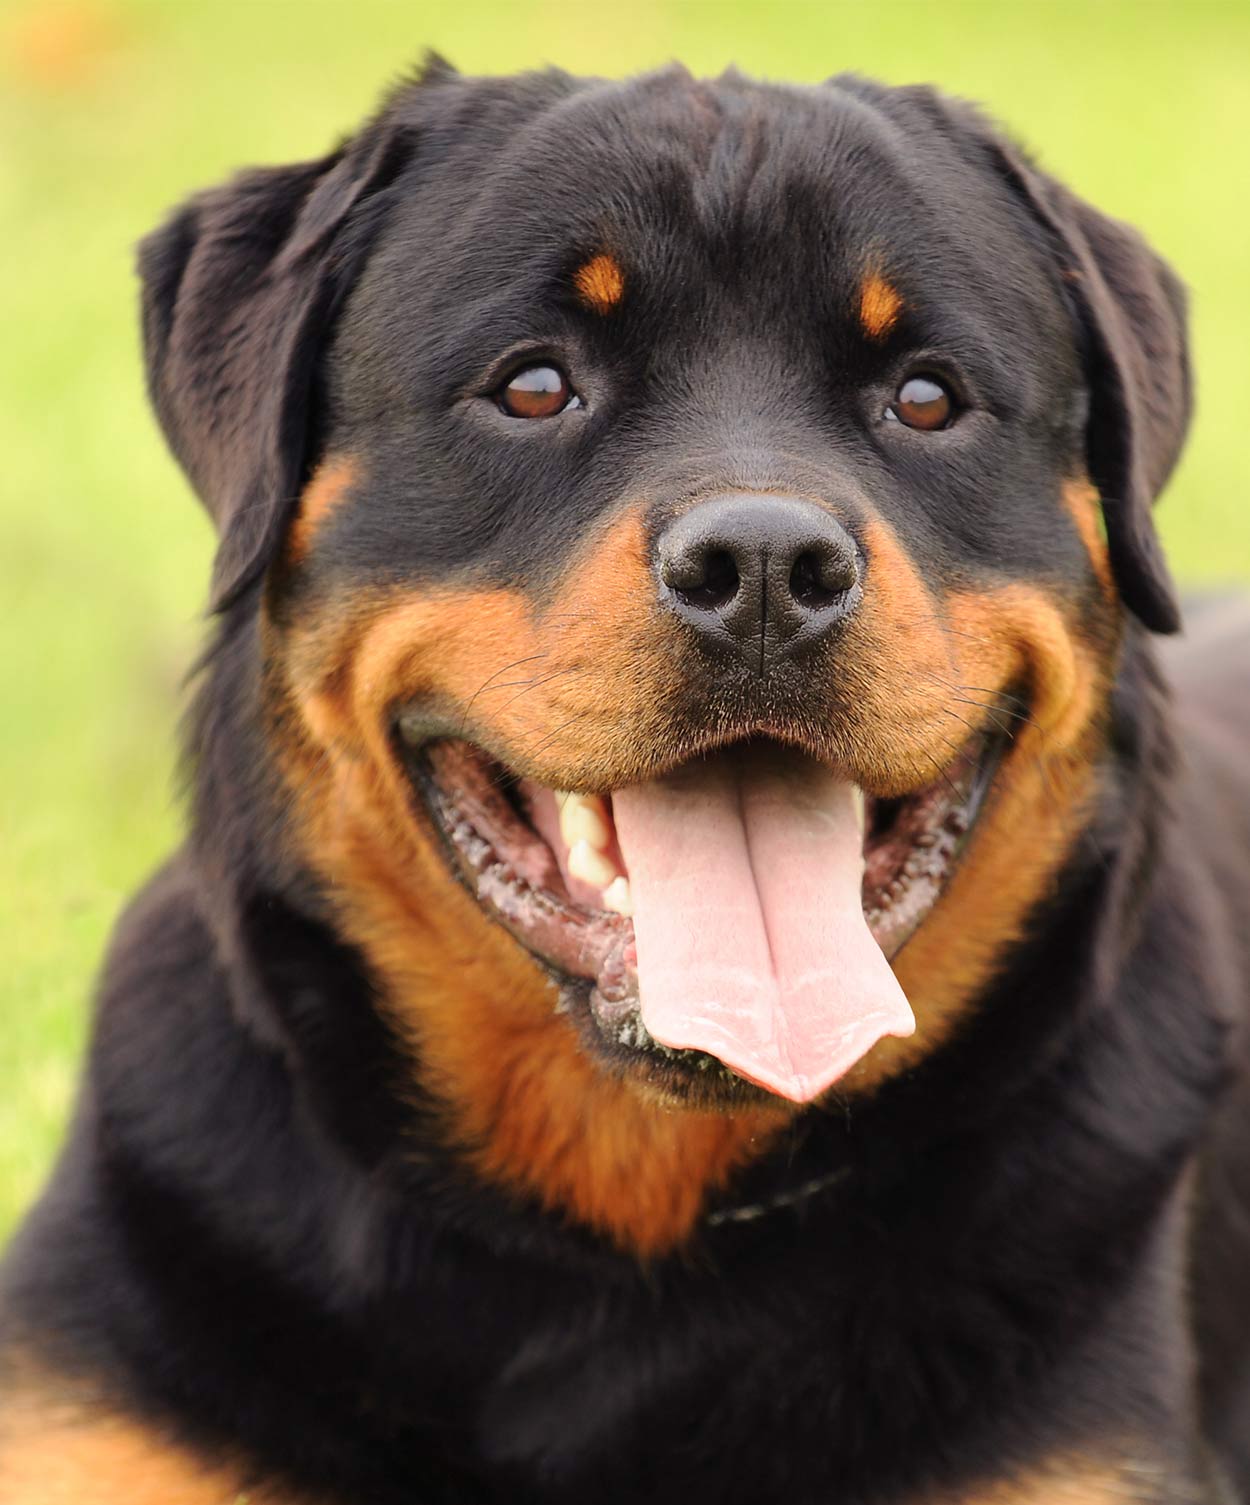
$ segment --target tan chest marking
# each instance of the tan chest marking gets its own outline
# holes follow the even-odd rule
[[[0,1396],[0,1505],[314,1505],[309,1499],[249,1480],[245,1469],[223,1460],[200,1460],[154,1429],[124,1417],[93,1414],[42,1393]]]
[[[1061,1463],[1021,1477],[959,1493],[930,1497],[924,1505],[1199,1505],[1198,1497],[1168,1478],[1164,1470],[1142,1463],[1099,1464],[1078,1460]]]

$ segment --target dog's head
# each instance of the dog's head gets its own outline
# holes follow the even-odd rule
[[[933,1049],[982,990],[1087,820],[1105,728],[1106,699],[1127,614],[1162,632],[1178,619],[1149,514],[1184,437],[1188,391],[1178,284],[1136,237],[1047,179],[971,111],[926,90],[880,88],[852,77],[801,90],[669,71],[622,84],[544,75],[469,81],[436,64],[329,158],[252,174],[194,200],[143,247],[145,343],[154,400],[172,445],[220,528],[214,602],[223,612],[260,614],[266,739],[283,788],[284,838],[315,877],[337,929],[360,950],[458,1137],[486,1168],[616,1231],[644,1159],[704,1160],[718,1175],[798,1103],[829,1088],[863,1091]],[[630,1235],[640,1245],[670,1240],[690,1209],[667,1187]]]

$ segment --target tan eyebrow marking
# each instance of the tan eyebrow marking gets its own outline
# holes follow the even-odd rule
[[[574,279],[581,301],[596,313],[607,314],[619,305],[624,295],[625,283],[624,273],[616,259],[608,253],[601,253],[588,260],[576,273]]]
[[[859,303],[859,318],[864,331],[871,339],[882,339],[887,335],[896,322],[903,307],[903,299],[896,289],[874,268],[866,274],[861,285]]]

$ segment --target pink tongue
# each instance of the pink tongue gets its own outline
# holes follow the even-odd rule
[[[810,1101],[838,1079],[884,1035],[909,1035],[915,1027],[911,1009],[864,918],[861,905],[862,846],[851,786],[796,752],[746,750],[718,756],[662,780],[613,792],[613,814],[632,894],[642,1017],[653,1038],[672,1047],[703,1050],[758,1085],[797,1102]]]

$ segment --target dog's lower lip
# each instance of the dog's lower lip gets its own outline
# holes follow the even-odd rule
[[[414,784],[448,850],[452,865],[479,904],[543,964],[557,985],[561,1007],[577,1014],[611,1051],[662,1058],[687,1070],[728,1072],[710,1057],[660,1046],[648,1034],[639,1009],[633,924],[627,916],[579,904],[570,897],[555,853],[521,810],[516,778],[490,756],[462,739],[435,737],[404,748],[404,757]],[[1001,736],[977,735],[933,784],[899,800],[869,802],[863,905],[872,931],[887,956],[895,955],[931,910],[959,856],[991,782],[1004,744]]]

